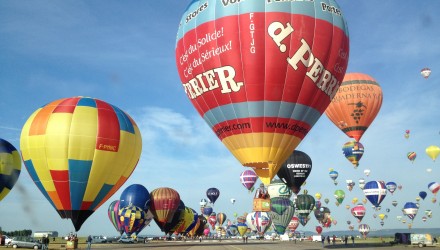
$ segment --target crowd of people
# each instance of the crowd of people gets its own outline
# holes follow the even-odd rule
[[[326,243],[330,245],[332,243],[334,246],[336,243],[336,239],[338,238],[334,235],[333,234],[331,238],[330,235],[327,235],[326,237],[323,235],[321,235],[321,240],[323,248],[325,244],[325,240],[326,241],[328,242]],[[348,245],[348,241],[349,237],[350,236],[346,235],[341,238],[341,240],[345,243],[343,244]],[[355,238],[352,234],[351,236],[351,240],[353,247],[355,243]]]

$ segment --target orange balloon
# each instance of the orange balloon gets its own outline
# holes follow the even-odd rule
[[[357,141],[359,141],[377,115],[381,107],[383,97],[381,88],[374,78],[368,75],[361,73],[347,73],[344,78],[340,88],[325,112],[328,118],[349,137],[353,138]]]

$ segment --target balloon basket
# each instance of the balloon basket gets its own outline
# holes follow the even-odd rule
[[[269,212],[270,210],[270,199],[253,198],[253,211]]]
[[[66,249],[77,249],[78,247],[78,241],[67,241],[66,244]]]

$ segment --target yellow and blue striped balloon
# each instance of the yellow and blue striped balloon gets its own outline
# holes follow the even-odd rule
[[[140,156],[142,144],[140,132],[134,120],[122,110],[108,103],[97,99],[85,97],[72,97],[54,101],[36,110],[29,118],[22,129],[20,145],[23,160],[31,177],[39,189],[63,218],[71,219],[77,232],[87,218],[122,186],[130,176],[137,164]]]
[[[0,138],[0,201],[9,193],[17,181],[21,171],[21,160],[20,155],[16,149],[12,144],[5,140]]]

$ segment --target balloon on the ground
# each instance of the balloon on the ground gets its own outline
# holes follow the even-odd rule
[[[294,203],[287,197],[274,197],[276,198],[271,198],[271,202],[269,215],[272,221],[272,224],[276,233],[280,235],[284,234],[289,223],[290,223],[295,211]]]
[[[359,142],[354,141],[350,141],[350,142],[345,143],[342,148],[343,153],[346,158],[350,161],[355,168],[357,168],[359,164],[359,160],[362,158],[364,151],[364,146]]]
[[[387,192],[387,190],[383,181],[371,181],[367,183],[366,184],[363,190],[364,194],[366,197],[372,204],[374,206],[377,208],[386,196]]]
[[[115,201],[111,202],[108,208],[108,216],[112,224],[118,232],[122,235],[122,234],[124,231],[123,225],[122,224],[120,220],[119,211],[119,207],[120,201],[118,200],[113,200]]]
[[[300,223],[299,220],[299,218],[295,216],[294,215],[288,225],[288,229],[292,232],[294,232],[298,227]]]
[[[301,187],[311,172],[312,168],[312,161],[310,157],[305,153],[299,150],[295,150],[289,157],[282,165],[277,174],[277,175],[296,195],[300,191]]]
[[[136,206],[130,205],[126,207],[122,207],[119,211],[120,220],[125,234],[129,236],[134,233],[139,232],[145,227],[146,218],[146,214],[142,208]]]
[[[251,222],[252,224],[255,228],[258,233],[262,235],[263,234],[267,231],[268,231],[272,222],[270,217],[268,213],[267,212],[263,212],[258,211],[250,213],[251,217]]]
[[[0,138],[0,201],[9,193],[14,186],[18,179],[21,172],[21,158],[19,153],[15,147],[9,142],[5,140]]]
[[[175,190],[171,188],[166,187],[162,187],[153,190],[150,194],[150,212],[154,215],[154,219],[159,228],[164,232],[166,226],[172,219],[181,202],[179,193]]]
[[[201,1],[196,0],[191,2],[183,15],[176,38],[176,62],[180,78],[186,94],[198,112],[222,142],[243,166],[252,167],[265,185],[268,185],[281,166],[318,120],[336,93],[344,76],[348,61],[349,47],[348,28],[336,2],[331,0],[325,3],[326,8],[338,10],[337,15],[330,11],[324,11],[321,3],[314,1],[285,3],[276,1],[243,1],[225,5],[216,0]],[[306,13],[319,13],[319,15],[310,15]]]
[[[133,184],[124,189],[120,196],[120,207],[125,207],[131,205],[133,205],[145,209],[143,210],[148,210],[149,206],[150,199],[150,195],[148,191],[143,185],[139,184]]]
[[[242,222],[243,223],[238,223],[237,226],[238,231],[240,235],[241,236],[242,236],[247,232],[248,228],[247,224]]]
[[[360,73],[347,73],[345,76],[340,88],[325,112],[328,118],[343,132],[349,137],[353,138],[358,142],[376,117],[381,107],[383,97],[381,87],[374,78],[366,74]]]
[[[100,100],[86,97],[74,97],[56,100],[36,110],[25,123],[21,132],[20,145],[23,160],[32,179],[39,189],[57,211],[62,218],[71,219],[76,231],[80,229],[85,220],[121,187],[130,176],[137,164],[140,156],[142,145],[141,134],[136,124],[130,116],[115,106]]]

